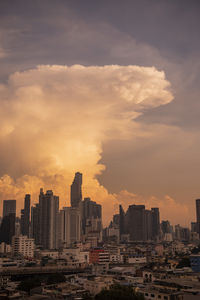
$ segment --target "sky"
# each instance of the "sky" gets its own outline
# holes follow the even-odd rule
[[[199,149],[200,145],[199,91],[200,81],[200,52],[199,25],[200,0],[103,0],[99,1],[89,0],[0,0],[0,177],[0,200],[9,199],[17,199],[18,213],[22,207],[25,193],[32,193],[32,204],[37,202],[40,187],[53,190],[55,194],[60,196],[60,208],[69,204],[71,184],[76,171],[83,172],[83,195],[103,205],[104,224],[108,223],[114,213],[118,213],[118,205],[122,204],[125,209],[131,204],[143,204],[148,208],[159,206],[162,220],[168,219],[173,224],[188,226],[191,221],[195,221],[195,199],[200,197],[199,173],[200,165]]]

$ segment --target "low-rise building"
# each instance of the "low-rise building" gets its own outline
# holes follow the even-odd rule
[[[103,249],[99,248],[95,249],[90,250],[89,257],[89,263],[92,264],[102,264],[109,263],[110,259],[110,257],[109,252]]]
[[[113,283],[113,278],[109,276],[102,276],[100,277],[94,277],[94,278],[89,280],[85,280],[83,284],[85,290],[89,291],[91,293],[89,294],[95,295],[99,293],[102,289],[108,289]]]
[[[0,245],[0,253],[2,254],[11,253],[11,246],[10,245],[5,243],[6,242],[2,242]]]
[[[191,255],[190,258],[190,262],[192,270],[192,271],[196,272],[200,272],[200,254],[196,254],[198,255]]]

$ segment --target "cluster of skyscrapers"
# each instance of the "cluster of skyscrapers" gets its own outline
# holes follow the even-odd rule
[[[27,194],[24,200],[24,209],[21,210],[20,229],[18,229],[16,218],[16,200],[4,200],[3,205],[3,217],[0,229],[0,241],[10,245],[14,235],[21,235],[33,238],[36,245],[40,246],[44,249],[54,249],[63,248],[84,240],[94,241],[93,242],[95,246],[102,238],[102,216],[101,205],[97,204],[89,198],[82,199],[82,174],[78,172],[75,175],[71,188],[71,207],[63,207],[63,209],[59,210],[59,197],[53,194],[53,191],[49,190],[44,193],[42,188],[40,189],[39,202],[30,208],[31,196]]]
[[[157,242],[163,239],[169,242],[173,238],[179,240],[188,241],[191,237],[199,239],[200,233],[200,199],[196,199],[196,222],[191,222],[191,231],[187,228],[181,227],[179,224],[175,226],[175,232],[168,221],[162,221],[160,224],[160,217],[159,208],[151,208],[151,210],[147,210],[144,205],[130,205],[126,212],[120,204],[119,209],[119,214],[113,215],[113,220],[108,227],[102,230],[102,206],[93,201],[89,198],[82,199],[82,174],[77,172],[71,185],[71,206],[59,209],[59,197],[55,195],[51,189],[45,192],[40,188],[39,201],[35,205],[31,207],[31,197],[29,194],[25,195],[24,203],[24,207],[21,211],[21,218],[16,218],[16,200],[4,200],[3,205],[3,217],[0,228],[0,243],[4,243],[10,245],[12,242],[12,237],[21,235],[34,240],[34,243],[43,249],[59,249],[71,246],[79,242],[90,243],[91,247],[96,247],[103,239],[115,237],[117,241],[153,241]]]
[[[160,235],[160,216],[158,208],[153,208],[150,210],[145,209],[145,205],[130,205],[128,209],[125,213],[121,205],[120,204],[119,213],[119,222],[120,236],[120,240],[128,238],[133,241],[139,241],[158,240]]]

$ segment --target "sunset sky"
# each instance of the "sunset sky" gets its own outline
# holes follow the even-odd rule
[[[200,20],[200,0],[100,0],[0,0],[0,200],[9,199],[17,199],[18,213],[22,206],[25,193],[31,193],[33,202],[37,202],[40,187],[53,190],[60,198],[60,208],[69,204],[70,187],[75,171],[83,172],[83,197],[89,197],[103,205],[104,224],[108,223],[114,213],[118,213],[118,205],[145,204],[147,208],[160,207],[161,219],[169,219],[172,224],[189,225],[190,221],[195,221],[195,199],[200,197],[200,64],[200,40],[199,36]]]

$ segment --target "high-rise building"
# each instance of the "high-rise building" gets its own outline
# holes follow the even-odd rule
[[[172,226],[171,226],[169,221],[167,220],[165,221],[164,219],[161,223],[161,229],[163,234],[164,234],[172,233],[173,229],[172,231]]]
[[[145,228],[145,238],[143,239],[148,240],[152,240],[152,211],[150,210],[145,210],[145,226],[144,224]]]
[[[197,227],[197,231],[199,234],[200,237],[200,199],[196,199],[196,219]]]
[[[189,228],[182,227],[178,224],[176,225],[175,226],[175,239],[179,241],[188,242],[189,242],[190,238],[190,232]]]
[[[145,206],[143,205],[130,205],[126,213],[126,217],[125,222],[127,230],[132,241],[142,241],[146,240],[146,229]]]
[[[81,230],[81,216],[80,211],[78,208],[70,207],[65,207],[60,211],[59,216],[59,230],[58,234],[59,242],[59,247],[65,247],[70,246],[76,242],[80,242]]]
[[[7,216],[11,214],[15,214],[16,216],[16,200],[4,200],[3,203],[3,217]]]
[[[113,223],[116,227],[117,225],[117,228],[119,228],[120,216],[119,214],[115,214],[114,216],[113,214]]]
[[[11,244],[12,240],[12,238],[15,234],[15,229],[16,211],[16,200],[4,200],[3,203],[3,217],[0,228],[0,242],[4,242],[7,244]]]
[[[40,245],[40,209],[39,204],[38,202],[35,206],[31,207],[31,237],[35,240],[35,244],[38,245]]]
[[[130,205],[126,213],[125,213],[121,204],[119,207],[119,214],[117,217],[119,224],[120,240],[126,239],[125,240],[129,239],[133,241],[143,241],[154,240],[159,238],[160,230],[160,225],[159,208],[153,208],[150,210],[146,210],[144,205]]]
[[[154,240],[158,240],[160,235],[160,217],[159,208],[151,208],[152,216],[152,237]]]
[[[80,206],[82,199],[82,174],[78,172],[74,174],[76,175],[75,176],[73,182],[71,186],[71,206],[76,208],[80,208]]]
[[[45,193],[47,194],[44,194],[42,189],[40,190],[39,201],[39,215],[40,221],[39,219],[40,229],[40,242],[41,246],[45,249],[54,249],[58,248],[58,225],[59,203],[59,197],[54,195],[52,191],[50,190]]]
[[[125,222],[125,213],[123,208],[122,205],[119,205],[119,228],[120,240],[122,237],[122,235],[126,233]]]
[[[31,200],[30,194],[26,194],[25,196],[24,203],[24,209],[21,210],[21,233],[22,235],[26,235],[28,238],[30,234],[30,198]]]
[[[191,222],[191,232],[196,232],[197,234],[198,231],[197,222]]]
[[[91,199],[89,198],[84,198],[84,200],[82,202],[82,230],[83,234],[85,234],[85,230],[87,221],[89,218],[91,221],[92,217],[93,219],[97,219],[101,220],[102,218],[102,209],[101,205],[96,203],[95,201],[91,201]]]

